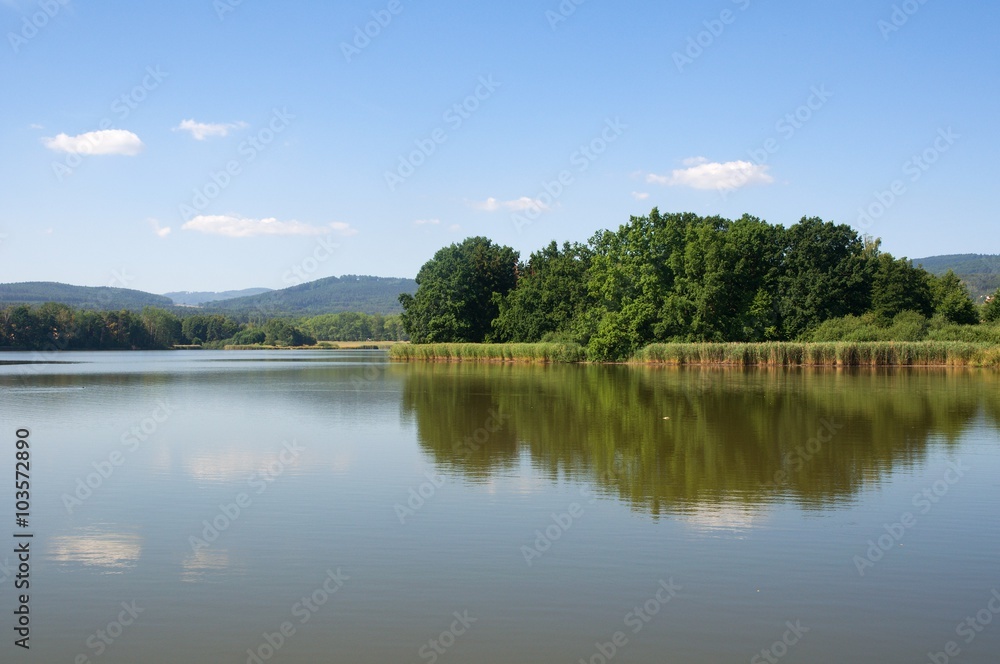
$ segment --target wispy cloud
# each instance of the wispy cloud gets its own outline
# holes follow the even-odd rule
[[[650,196],[650,194],[645,192],[638,192],[634,191],[630,194],[635,200],[640,201],[648,199]]]
[[[540,200],[526,197],[505,201],[501,201],[495,198],[491,197],[484,201],[475,201],[470,204],[475,209],[487,212],[494,212],[502,210],[506,210],[516,212],[521,212],[532,209],[540,211],[549,211],[550,207]]]
[[[647,183],[669,186],[684,186],[701,190],[733,189],[756,184],[771,184],[775,179],[768,173],[769,167],[747,161],[711,162],[703,157],[696,157],[683,160],[686,168],[673,170],[670,174],[660,175],[651,173],[646,176]]]
[[[28,126],[32,129],[39,130],[44,129],[44,126],[40,124],[36,123],[33,123]]]
[[[453,224],[448,227],[449,232],[460,232],[462,227],[458,224]]]
[[[197,140],[201,141],[211,137],[225,137],[233,130],[243,129],[249,126],[246,122],[240,121],[232,123],[207,123],[197,122],[193,119],[185,119],[178,126],[174,128],[174,131],[187,131]]]
[[[162,227],[157,219],[151,217],[147,222],[157,237],[164,238],[170,234],[172,230],[170,227]]]
[[[255,219],[231,215],[200,215],[185,223],[181,229],[233,238],[243,238],[261,236],[309,236],[326,235],[332,232],[344,236],[355,236],[358,231],[345,222],[334,222],[325,226],[312,225],[293,220],[287,221],[280,221],[275,218]]]
[[[441,221],[435,218],[436,219],[420,219],[413,221],[414,225],[420,226],[431,225],[440,225]]]
[[[137,135],[130,131],[117,129],[90,132],[72,136],[63,133],[51,138],[43,138],[42,142],[47,148],[56,151],[89,155],[119,155],[134,156],[140,153],[145,147]]]

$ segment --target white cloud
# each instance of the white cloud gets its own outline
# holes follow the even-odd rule
[[[207,138],[216,136],[221,137],[227,136],[231,130],[242,129],[250,126],[245,122],[240,121],[233,123],[205,123],[197,122],[192,119],[185,119],[173,131],[188,131],[197,140],[201,141]]]
[[[491,197],[482,202],[471,202],[473,208],[481,211],[492,212],[498,211],[504,209],[516,212],[522,212],[530,209],[534,209],[541,212],[550,210],[550,207],[540,200],[527,197],[523,197],[507,201],[500,201],[495,198]]]
[[[234,238],[240,238],[260,236],[310,236],[325,235],[333,232],[345,236],[355,236],[358,231],[345,222],[334,222],[325,226],[316,226],[292,220],[288,221],[280,221],[274,218],[258,219],[246,218],[234,215],[199,215],[184,224],[181,229]]]
[[[156,236],[161,238],[165,238],[171,233],[172,229],[169,227],[162,227],[157,219],[153,218],[148,219],[148,223],[151,228]]]
[[[647,174],[646,179],[647,183],[671,186],[684,186],[700,190],[725,189],[734,189],[755,184],[770,184],[775,180],[768,172],[769,166],[755,164],[748,161],[710,162],[701,156],[684,160],[686,168],[674,170],[668,175]]]
[[[631,193],[632,197],[638,201],[647,200],[650,196],[650,194],[645,192],[639,192],[633,191]]]
[[[420,226],[427,225],[438,225],[441,223],[440,219],[420,219],[414,221],[414,225]]]
[[[449,226],[448,230],[452,232],[457,232],[461,231],[461,226],[458,224],[453,224]]]
[[[39,130],[44,129],[44,126],[40,124],[36,123],[33,123],[29,125],[31,129]]]
[[[114,129],[89,132],[72,137],[62,132],[54,138],[43,138],[42,142],[48,148],[55,151],[88,155],[119,155],[134,156],[140,153],[145,146],[136,134],[127,130]]]
[[[350,224],[343,222],[332,222],[329,226],[337,233],[346,237],[354,236],[358,234],[358,230],[350,226]]]

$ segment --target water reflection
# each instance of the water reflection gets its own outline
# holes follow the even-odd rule
[[[516,467],[525,452],[533,465],[549,478],[584,481],[649,513],[690,512],[692,523],[736,528],[753,520],[751,506],[790,499],[809,509],[853,499],[860,490],[878,483],[895,469],[911,467],[925,459],[930,443],[951,446],[975,426],[999,426],[998,376],[990,372],[913,370],[895,371],[658,369],[619,366],[567,367],[412,365],[405,379],[402,409],[405,418],[415,417],[420,444],[441,468],[480,483]],[[505,425],[490,433],[488,423],[499,416]],[[711,511],[690,511],[716,505]]]
[[[102,574],[121,574],[133,569],[139,561],[142,551],[142,539],[139,535],[119,532],[107,531],[97,528],[80,528],[72,535],[54,537],[50,541],[48,549],[51,560],[66,566],[79,565],[92,568]]]

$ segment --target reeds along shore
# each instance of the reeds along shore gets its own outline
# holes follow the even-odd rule
[[[436,344],[398,344],[391,347],[390,358],[398,360],[439,361],[565,363],[581,362],[586,360],[586,354],[583,348],[577,344],[569,343],[523,343],[501,344],[445,343]]]
[[[974,343],[925,341],[921,342],[845,342],[823,343],[800,342],[746,343],[678,343],[654,344],[641,349],[629,362],[637,364],[753,366],[857,366],[861,367],[930,366],[1000,367],[1000,346]],[[586,352],[580,345],[563,343],[538,343],[534,344],[398,344],[389,349],[392,359],[408,361],[532,362],[586,362]]]

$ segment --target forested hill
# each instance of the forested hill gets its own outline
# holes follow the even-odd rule
[[[340,277],[331,277],[280,290],[253,296],[213,302],[203,306],[204,310],[239,315],[262,314],[266,316],[302,316],[344,312],[355,312],[387,315],[400,313],[402,308],[398,300],[401,293],[416,293],[417,283],[411,279],[348,275]]]
[[[915,259],[914,264],[921,265],[929,272],[939,276],[945,274],[949,269],[959,276],[969,289],[974,298],[981,299],[994,293],[1000,286],[1000,255],[960,254],[956,255],[944,255]]]
[[[165,296],[171,298],[176,305],[183,306],[198,306],[204,304],[223,300],[227,300],[241,297],[252,296],[271,291],[273,289],[263,288],[250,288],[241,290],[218,292],[195,292],[187,291],[166,293]]]
[[[161,307],[170,307],[174,304],[170,298],[141,291],[121,288],[76,286],[53,282],[25,282],[21,283],[0,284],[0,308],[18,304],[41,304],[49,302],[57,302],[81,309],[96,310],[125,310],[140,311],[146,306]]]

